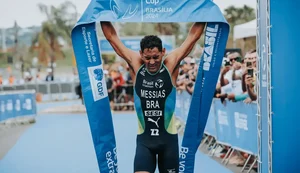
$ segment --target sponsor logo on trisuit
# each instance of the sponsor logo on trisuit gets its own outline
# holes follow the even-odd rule
[[[162,79],[158,79],[155,83],[155,87],[158,88],[162,88],[164,84],[164,83]]]
[[[148,81],[144,79],[143,78],[142,86],[148,88],[153,88],[154,86],[154,82],[152,81]]]

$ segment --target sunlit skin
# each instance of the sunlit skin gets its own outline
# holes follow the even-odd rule
[[[142,52],[140,49],[140,54],[142,59],[144,63],[146,68],[147,68],[148,72],[153,73],[155,73],[160,69],[163,58],[165,54],[165,49],[164,47],[160,53],[159,49],[156,47],[154,48],[150,49],[144,49]]]

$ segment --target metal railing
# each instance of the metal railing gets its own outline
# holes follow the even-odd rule
[[[74,81],[72,82],[59,82],[55,81],[53,82],[47,82],[27,83],[22,84],[6,85],[0,85],[0,92],[6,91],[35,90],[37,94],[38,93],[41,93],[43,96],[43,101],[64,100],[68,100],[77,99],[78,97],[75,91],[75,87],[79,85],[79,82]]]

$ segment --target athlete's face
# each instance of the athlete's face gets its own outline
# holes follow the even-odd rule
[[[165,54],[165,48],[163,48],[161,52],[156,47],[152,49],[145,49],[142,51],[140,51],[141,56],[144,63],[146,67],[150,73],[154,73],[158,71],[161,66],[162,61],[163,57]]]

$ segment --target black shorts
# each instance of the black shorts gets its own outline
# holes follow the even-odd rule
[[[144,142],[137,140],[137,142],[136,153],[134,161],[134,172],[142,171],[146,171],[150,173],[154,173],[156,168],[156,164],[158,161],[158,165],[159,173],[178,173],[179,171],[179,154],[178,139],[177,135],[172,135],[172,139],[170,140],[163,140],[164,142],[152,140],[147,142],[143,141]]]

